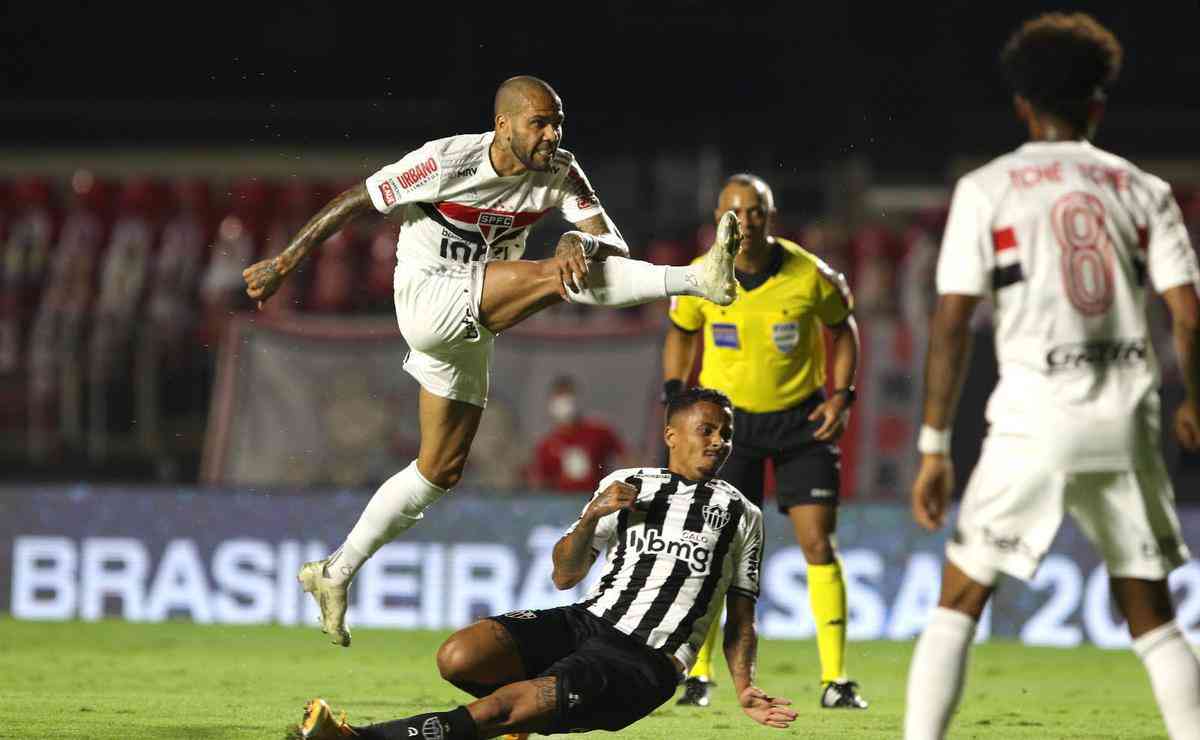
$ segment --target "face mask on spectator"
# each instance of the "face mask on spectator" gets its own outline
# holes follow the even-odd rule
[[[550,417],[557,423],[567,423],[574,420],[577,414],[577,406],[575,396],[567,394],[560,394],[551,398],[548,409]]]

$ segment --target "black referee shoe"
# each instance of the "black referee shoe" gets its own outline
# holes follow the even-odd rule
[[[684,685],[685,689],[683,696],[676,702],[676,706],[685,706],[708,707],[711,702],[709,694],[715,683],[706,677],[696,676],[686,678]]]
[[[825,684],[820,699],[820,708],[868,709],[869,704],[858,693],[858,684],[852,680],[842,682],[832,682]]]

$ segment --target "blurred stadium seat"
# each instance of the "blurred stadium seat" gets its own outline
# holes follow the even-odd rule
[[[31,471],[86,469],[92,478],[127,479],[131,470],[165,480],[196,480],[210,408],[219,349],[231,320],[255,308],[244,294],[241,271],[252,262],[278,252],[320,205],[355,182],[322,178],[128,176],[116,181],[82,169],[66,177],[14,176],[0,188],[0,430],[9,451],[5,459]],[[877,386],[879,398],[867,397],[844,443],[848,481],[866,496],[900,496],[904,450],[893,442],[898,428],[905,425],[912,382],[898,382],[920,371],[898,347],[922,347],[925,322],[934,302],[933,270],[947,213],[924,189],[909,209],[854,226],[819,217],[787,234],[851,277],[865,325],[864,386]],[[368,217],[333,236],[259,313],[260,318],[303,322],[322,317],[380,316],[390,323],[397,223]],[[612,314],[567,306],[542,314],[526,328],[550,346],[613,325]],[[654,263],[684,264],[709,246],[712,226],[704,223],[646,240],[640,251]],[[620,313],[620,332],[661,332],[663,311],[651,306]],[[1194,236],[1200,236],[1200,190],[1182,188],[1176,192]],[[541,428],[535,425],[511,433],[532,440]],[[1166,362],[1167,395],[1177,379]],[[637,426],[653,429],[654,409]],[[536,257],[544,238],[530,248]]]

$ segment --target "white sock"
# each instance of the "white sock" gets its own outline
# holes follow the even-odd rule
[[[421,518],[425,509],[448,492],[426,480],[418,470],[415,460],[410,465],[384,482],[372,497],[342,546],[330,556],[326,571],[329,578],[343,583],[352,579],[364,562],[381,547],[412,526]]]
[[[663,299],[669,296],[665,274],[670,269],[678,269],[620,257],[609,257],[602,261],[589,263],[589,272],[587,278],[588,287],[576,293],[568,286],[569,300],[574,303],[614,307],[625,307]]]
[[[668,296],[687,295],[701,297],[706,297],[699,287],[699,274],[703,266],[703,262],[685,266],[668,266],[664,277]]]
[[[1200,740],[1200,663],[1173,620],[1142,635],[1133,642],[1133,649],[1142,661],[1149,675],[1154,694],[1171,740]]]
[[[951,609],[938,607],[934,611],[928,624],[917,641],[910,668],[907,687],[904,734],[905,740],[941,740],[961,696],[968,654],[977,622],[968,615]]]

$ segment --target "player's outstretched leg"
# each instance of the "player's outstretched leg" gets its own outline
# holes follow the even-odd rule
[[[741,240],[737,217],[730,212],[720,220],[715,246],[697,263],[684,267],[658,265],[636,260],[613,257],[590,263],[583,290],[568,289],[569,300],[577,303],[615,307],[632,306],[680,295],[696,296],[724,305],[731,304],[736,297],[734,262]],[[542,310],[561,301],[561,279],[555,260],[535,261],[499,261],[487,263],[479,306],[480,321],[490,332],[499,333],[509,329]]]
[[[558,678],[547,676],[503,686],[487,696],[450,711],[419,714],[401,719],[362,726],[353,726],[347,723],[345,712],[338,719],[322,699],[312,699],[306,706],[301,723],[289,729],[288,737],[306,740],[339,740],[350,737],[365,740],[409,740],[413,738],[440,738],[444,740],[476,740],[499,737],[520,737],[547,729],[557,712]]]
[[[595,265],[599,274],[589,274],[588,285],[583,291],[569,293],[569,299],[575,303],[622,307],[676,295],[698,296],[722,306],[731,304],[736,299],[736,279],[734,271],[734,261],[740,246],[740,233],[738,220],[731,210],[720,218],[713,247],[697,263],[684,267],[652,266],[662,271],[664,294],[652,295],[650,290],[640,294],[631,294],[628,289],[635,275],[647,273],[646,264],[632,260],[617,258],[609,258]]]
[[[437,396],[422,388],[419,392],[419,411],[421,442],[418,459],[379,487],[342,545],[325,559],[304,564],[297,577],[306,592],[311,593],[320,608],[322,631],[329,635],[333,643],[347,648],[351,642],[351,634],[345,623],[349,587],[358,570],[381,547],[396,538],[423,517],[424,510],[446,494],[460,479],[483,409],[475,405]]]

